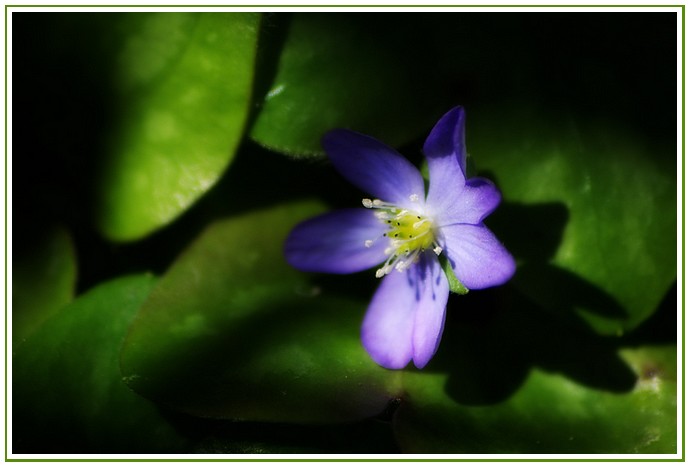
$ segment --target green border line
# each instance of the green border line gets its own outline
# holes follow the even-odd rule
[[[602,462],[682,462],[682,459],[659,459],[655,458],[643,459],[616,459],[596,458],[574,459],[542,458],[522,458],[518,459],[488,458],[445,458],[441,459],[429,458],[340,458],[263,458],[228,457],[224,458],[200,458],[178,459],[173,458],[167,459],[127,458],[65,458],[53,459],[47,458],[5,459],[6,462],[113,462],[170,462],[174,463],[187,462],[260,462],[264,463],[271,462],[387,462],[425,462],[473,462],[493,462]],[[262,454],[252,454],[257,457]]]
[[[4,21],[5,29],[4,38],[5,42],[4,47],[4,63],[5,71],[4,94],[5,98],[4,113],[4,152],[5,156],[4,161],[5,172],[4,183],[4,192],[5,196],[4,203],[5,240],[4,244],[5,258],[4,273],[5,271],[4,284],[4,300],[5,314],[4,321],[5,325],[4,342],[5,357],[4,362],[5,366],[4,370],[5,384],[5,402],[4,400],[5,416],[4,424],[5,432],[5,437],[4,441],[5,449],[5,458],[7,461],[8,445],[8,419],[7,415],[8,411],[8,399],[7,395],[8,369],[7,347],[8,337],[7,327],[8,321],[8,304],[7,300],[8,292],[7,284],[8,280],[7,241],[8,226],[7,207],[7,162],[8,158],[7,139],[7,117],[8,113],[7,108],[7,21],[7,9],[5,9]]]
[[[377,4],[317,4],[311,5],[289,4],[271,4],[261,5],[249,4],[227,5],[184,4],[174,5],[118,4],[76,5],[59,5],[41,4],[25,5],[7,4],[5,8],[62,8],[66,7],[89,8],[152,8],[156,7],[189,8],[271,8],[275,7],[284,8],[340,8],[344,7],[361,8],[436,8],[440,7],[447,8],[570,8],[669,8],[679,8],[684,9],[685,5],[681,4],[663,4],[627,5],[605,4],[554,4],[534,5],[500,4],[485,5],[479,4],[456,5],[436,4],[419,4],[399,5]]]
[[[5,156],[4,192],[5,246],[5,279],[4,283],[5,295],[5,402],[5,462],[12,462],[685,462],[685,410],[681,411],[681,443],[680,458],[587,458],[552,458],[546,457],[513,459],[505,458],[304,458],[272,458],[252,457],[204,458],[195,457],[187,459],[135,458],[61,458],[57,459],[43,458],[8,458],[8,354],[7,350],[8,334],[8,235],[8,197],[8,163],[8,79],[8,36],[7,27],[9,10],[13,8],[45,8],[56,9],[68,7],[83,8],[152,8],[169,7],[192,8],[296,8],[335,8],[339,7],[358,8],[432,8],[437,7],[454,8],[643,8],[680,9],[681,21],[681,192],[681,242],[681,324],[682,328],[681,351],[681,397],[683,410],[685,407],[685,230],[685,4],[631,5],[584,4],[532,5],[498,4],[485,5],[479,4],[455,5],[395,5],[355,4],[289,5],[275,4],[259,5],[153,5],[129,4],[103,5],[36,5],[6,4],[4,12],[5,38],[4,52],[5,78],[4,94],[5,98],[4,146]]]
[[[595,458],[576,459],[542,458],[523,458],[517,459],[499,458],[409,458],[303,458],[239,458],[220,458],[158,459],[136,458],[106,459],[91,458],[59,459],[6,459],[7,462],[260,462],[264,463],[271,462],[383,462],[466,462],[573,462],[682,462],[682,459],[658,459],[654,458],[644,459],[617,459]],[[257,457],[262,454],[253,454]]]
[[[451,462],[455,463],[462,462],[531,462],[627,462],[682,462],[682,459],[605,459],[597,458],[575,459],[559,459],[555,458],[543,459],[483,459],[461,458],[436,459],[422,458],[417,459],[403,458],[398,459],[390,458],[335,458],[331,459],[325,458],[265,458],[261,459],[253,458],[223,458],[207,459],[201,458],[179,459],[152,459],[138,458],[106,459],[85,459],[78,458],[76,459],[6,459],[6,462],[120,462],[239,462],[259,462],[263,463],[276,462],[352,462],[386,462],[405,463],[414,462],[418,463],[441,462]]]
[[[681,341],[681,397],[683,410],[685,407],[685,306],[685,211],[685,103],[685,11],[683,7],[681,10],[681,26],[682,30],[681,39],[681,95],[680,97],[681,109],[681,191],[682,195],[681,200],[681,281],[681,313],[680,317],[682,334]],[[681,411],[681,457],[684,461],[685,455],[685,410]]]

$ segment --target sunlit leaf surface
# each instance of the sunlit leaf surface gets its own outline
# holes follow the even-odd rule
[[[99,214],[99,225],[107,236],[116,240],[132,240],[143,237],[174,219],[213,185],[230,162],[242,136],[248,112],[252,86],[259,20],[259,14],[154,13],[142,15],[127,15],[121,22],[125,31],[122,48],[116,56],[116,85],[120,94],[120,113],[111,138],[110,157],[104,167]]]

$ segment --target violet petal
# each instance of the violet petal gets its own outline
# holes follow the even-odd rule
[[[480,289],[500,285],[504,283],[511,278],[515,271],[515,261],[511,255],[488,228],[483,224],[474,225],[462,224],[456,224],[441,227],[440,231],[443,237],[444,251],[458,280],[469,289]]]
[[[416,195],[420,199],[424,199],[424,183],[421,174],[413,164],[393,149],[371,137],[349,130],[337,129],[327,133],[322,140],[322,144],[329,158],[339,172],[351,183],[374,197],[401,207],[411,207],[410,195]]]
[[[454,224],[478,224],[498,206],[501,200],[501,194],[492,182],[484,178],[476,177],[468,180],[463,187],[452,186],[442,191],[436,191],[436,199],[428,202],[428,206],[432,207],[435,215],[434,219],[438,226]]]
[[[421,296],[415,315],[413,335],[413,360],[416,367],[421,369],[428,363],[436,352],[441,339],[445,318],[445,312],[449,294],[449,284],[438,260],[434,255],[428,255],[423,265],[424,273],[419,276],[418,280],[420,284]]]
[[[465,188],[465,165],[464,124],[465,117],[464,110],[460,107],[456,107],[442,117],[432,130],[423,147],[429,170],[429,191],[426,199],[428,214],[435,216],[440,225],[447,223],[440,219],[453,204],[459,201]]]
[[[362,325],[362,342],[372,359],[382,366],[391,369],[404,368],[412,358],[419,369],[425,366],[434,354],[439,344],[445,316],[445,308],[448,297],[448,283],[436,257],[432,253],[406,271],[393,271],[384,277],[369,306]]]
[[[412,270],[402,271],[393,271],[383,278],[368,307],[361,329],[361,339],[364,347],[374,361],[385,368],[394,369],[404,368],[412,358],[413,354],[412,336],[417,305],[415,282],[412,278]]]
[[[387,226],[376,218],[373,211],[363,208],[349,208],[326,213],[301,223],[292,230],[285,243],[285,256],[289,264],[302,271],[344,274],[366,270],[384,262],[387,256],[384,252],[390,242],[383,235],[387,230]],[[374,240],[370,247],[365,246],[366,240]]]
[[[449,157],[453,157],[457,160],[457,165],[464,177],[466,170],[465,127],[465,112],[463,108],[459,106],[447,112],[435,125],[427,138],[423,147],[423,151],[429,164],[430,175],[433,169],[432,166],[438,161]]]

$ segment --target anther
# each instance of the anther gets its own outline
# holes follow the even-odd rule
[[[395,270],[401,272],[405,271],[413,264],[418,262],[421,256],[426,250],[431,249],[438,255],[443,251],[434,238],[433,221],[413,210],[405,209],[379,199],[372,199],[364,198],[361,203],[367,208],[372,208],[376,210],[375,215],[383,224],[388,226],[387,232],[380,234],[388,239],[388,245],[384,252],[388,257],[384,263],[376,272],[376,277],[380,278]],[[365,247],[370,248],[379,239],[364,240]],[[420,201],[420,196],[412,193],[408,198],[413,202]]]

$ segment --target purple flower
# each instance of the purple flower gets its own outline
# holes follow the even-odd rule
[[[396,151],[372,138],[349,130],[338,129],[325,134],[322,143],[333,165],[350,182],[377,199],[363,199],[364,207],[334,211],[303,222],[290,233],[285,246],[286,261],[302,271],[343,274],[357,272],[380,265],[375,274],[382,281],[369,306],[361,328],[361,339],[366,350],[379,365],[392,369],[403,368],[412,360],[417,368],[423,368],[436,352],[442,334],[449,291],[449,283],[439,260],[439,255],[445,255],[457,279],[468,289],[480,289],[503,284],[514,274],[515,264],[511,255],[481,221],[499,205],[500,193],[491,181],[481,178],[465,179],[466,154],[464,139],[465,114],[462,107],[456,107],[444,115],[432,130],[423,147],[429,170],[429,187],[426,193],[423,178],[418,169]]]

